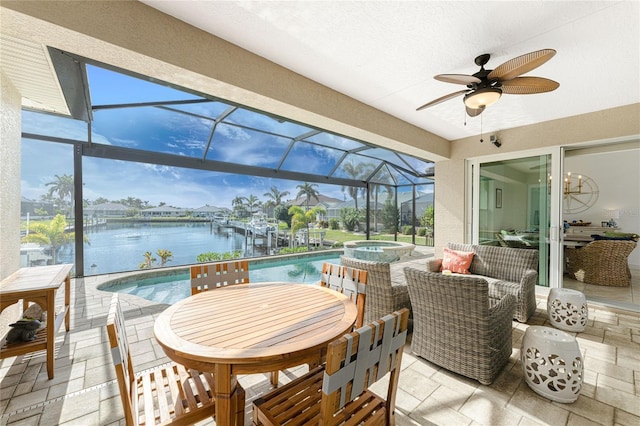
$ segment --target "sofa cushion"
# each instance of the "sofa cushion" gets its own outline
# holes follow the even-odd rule
[[[454,273],[466,274],[470,274],[469,269],[473,259],[474,253],[473,251],[465,252],[466,251],[453,250],[446,247],[442,250],[444,250],[442,263],[440,269],[441,271],[445,270],[449,270]]]

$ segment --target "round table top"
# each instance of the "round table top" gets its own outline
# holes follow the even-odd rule
[[[355,304],[342,294],[316,285],[275,282],[234,285],[200,293],[176,303],[163,312],[155,322],[154,335],[169,357],[184,364],[198,366],[220,364],[265,364],[308,355],[313,351],[320,351],[331,341],[350,331],[356,319],[357,311]]]

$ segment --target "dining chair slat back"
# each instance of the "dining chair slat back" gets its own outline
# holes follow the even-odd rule
[[[352,301],[356,304],[358,313],[354,327],[358,328],[362,327],[364,320],[364,313],[366,297],[367,271],[360,269],[342,266],[326,262],[323,265],[320,285],[331,289],[346,295]]]
[[[182,424],[190,424],[215,416],[214,383],[211,373],[202,373],[174,363],[152,369],[136,375],[133,366],[127,338],[124,318],[117,292],[112,298],[106,326],[124,413],[126,426],[165,424],[175,423]]]
[[[321,278],[320,282],[321,286],[330,288],[336,291],[341,292],[342,287],[343,275],[343,268],[339,265],[334,264],[327,262],[323,263]]]
[[[203,291],[212,290],[229,285],[249,283],[249,268],[247,259],[238,261],[231,261],[212,264],[195,265],[190,268],[191,282],[191,294],[193,295]]]
[[[366,298],[367,271],[355,268],[343,267],[343,275],[342,292],[350,298],[357,306],[357,317],[355,325],[356,329],[362,327],[364,320],[364,313]]]
[[[406,341],[409,316],[409,310],[404,308],[356,330],[330,343],[327,350],[327,363],[257,399],[253,405],[253,425],[277,425],[286,424],[290,419],[295,419],[295,424],[319,424],[323,425],[348,424],[395,424],[395,402],[404,346]],[[370,386],[387,375],[390,372],[386,396],[383,398],[368,390]]]

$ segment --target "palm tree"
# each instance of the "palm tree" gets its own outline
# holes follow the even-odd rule
[[[50,187],[48,193],[52,199],[54,194],[57,194],[59,206],[60,210],[64,213],[71,213],[71,207],[73,199],[74,189],[74,179],[72,175],[63,174],[65,175],[55,175],[56,180],[45,184]]]
[[[158,249],[156,254],[160,257],[161,261],[161,267],[166,265],[167,262],[170,261],[173,256],[172,252],[170,250],[162,249]]]
[[[269,192],[264,193],[263,195],[273,201],[273,206],[277,206],[282,204],[282,198],[288,195],[290,195],[290,191],[279,191],[277,187],[273,186],[272,185]]]
[[[315,198],[315,200],[319,202],[319,193],[314,187],[318,187],[318,184],[311,184],[307,182],[301,185],[296,185],[299,190],[298,195],[297,193],[296,198],[300,198],[302,196],[306,196],[306,210],[309,210],[309,201],[311,197]]]
[[[236,196],[232,201],[233,210],[236,215],[236,216],[241,217],[241,214],[244,210],[244,202],[245,198],[240,196]]]
[[[271,186],[270,191],[263,194],[266,197],[270,199],[264,203],[265,211],[272,207],[274,208],[282,204],[282,198],[290,194],[289,190],[280,192],[276,186]]]
[[[151,252],[147,251],[144,255],[145,259],[144,262],[140,263],[139,268],[140,269],[147,269],[152,267],[154,262],[157,260],[153,255]]]
[[[389,183],[392,179],[388,169],[385,165],[376,173],[375,178],[377,182],[371,182],[371,189],[374,193],[374,210],[373,208],[374,219],[375,231],[377,231],[378,222],[377,218],[379,210],[378,207],[378,200],[379,194],[381,187],[385,187],[384,188],[387,194],[387,199],[389,199],[393,192],[393,186]]]
[[[66,232],[67,222],[64,215],[58,214],[48,223],[42,222],[32,224],[29,228],[29,234],[22,238],[22,242],[28,242],[41,244],[50,246],[52,251],[52,261],[55,265],[57,261],[56,256],[59,248],[66,244],[73,243],[75,239],[75,232]],[[85,242],[88,242],[86,235]]]
[[[249,211],[252,216],[255,211],[255,209],[261,207],[262,203],[257,197],[252,194],[248,197],[244,198],[245,203],[244,204]]]
[[[306,242],[307,246],[307,250],[309,250],[309,224],[315,221],[316,215],[320,213],[326,213],[325,209],[322,205],[318,205],[310,210],[304,211],[301,207],[297,206],[293,206],[289,208],[289,214],[292,215],[292,226],[291,224],[292,237],[298,231],[306,227],[307,233]]]
[[[366,166],[363,162],[356,165],[352,162],[347,162],[342,167],[343,171],[350,177],[354,179],[360,179],[362,176]],[[345,190],[354,201],[356,211],[358,208],[358,196],[360,192],[360,188],[352,186],[347,186],[349,187],[342,186],[342,191],[344,194]]]

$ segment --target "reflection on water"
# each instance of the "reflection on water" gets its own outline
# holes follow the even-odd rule
[[[319,269],[311,262],[308,263],[293,265],[293,269],[287,272],[288,276],[292,278],[296,278],[301,280],[305,280],[307,276],[319,277],[320,275],[321,269]]]
[[[138,270],[140,263],[144,261],[144,253],[148,251],[155,255],[158,249],[165,249],[173,252],[173,259],[166,265],[175,266],[196,263],[196,255],[207,252],[232,252],[238,250],[244,253],[246,248],[244,236],[213,224],[205,223],[137,223],[135,224],[110,224],[88,231],[89,244],[84,245],[84,255],[85,275],[101,274],[115,272]],[[59,253],[59,263],[75,263],[73,250],[67,249]]]

